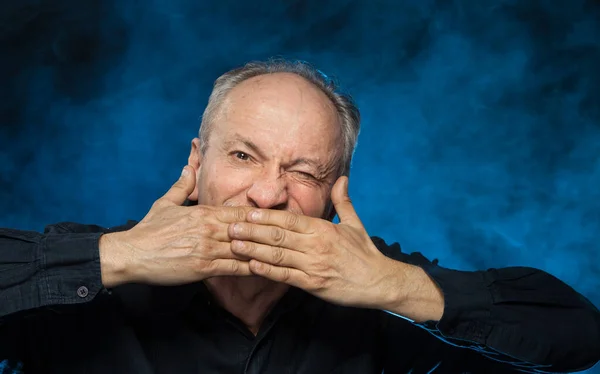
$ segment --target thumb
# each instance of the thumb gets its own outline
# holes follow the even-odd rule
[[[348,193],[348,177],[342,176],[337,180],[332,189],[331,195],[331,199],[339,218],[340,223],[346,224],[357,227],[362,227],[362,223],[355,211]]]
[[[186,165],[183,170],[180,177],[173,185],[163,196],[160,200],[162,200],[172,204],[178,205],[182,205],[190,194],[192,193],[195,187],[196,181],[195,175],[195,171],[190,165]]]

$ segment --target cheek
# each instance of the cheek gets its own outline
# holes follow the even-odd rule
[[[300,188],[296,188],[289,192],[294,201],[298,204],[304,215],[315,217],[322,217],[325,212],[325,209],[327,204],[328,198],[327,194],[319,190]]]
[[[234,198],[246,189],[248,182],[252,179],[248,172],[244,172],[240,170],[233,170],[225,164],[214,163],[211,167],[204,168],[200,174],[199,185],[199,204],[206,205],[222,205],[227,201]]]
[[[219,188],[217,184],[213,182],[208,183],[206,198],[207,198],[207,203],[210,205],[215,205],[218,200],[219,196],[218,195]]]

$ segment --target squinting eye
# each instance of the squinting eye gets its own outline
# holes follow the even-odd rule
[[[249,155],[245,153],[240,151],[236,151],[235,154],[236,157],[241,160],[248,160],[250,156]]]
[[[305,172],[297,171],[296,173],[300,175],[300,176],[304,178],[312,179],[316,178],[314,176],[310,174]]]

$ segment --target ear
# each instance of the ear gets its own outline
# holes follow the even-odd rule
[[[195,188],[189,196],[188,200],[194,201],[198,201],[198,183],[200,176],[200,170],[202,162],[203,156],[200,149],[200,142],[199,138],[194,138],[191,143],[191,147],[190,154],[188,158],[188,165],[194,168],[196,175],[195,173],[197,179]]]

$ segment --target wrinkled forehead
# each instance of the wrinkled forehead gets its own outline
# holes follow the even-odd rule
[[[214,130],[219,133],[220,141],[230,142],[241,134],[244,138],[251,138],[254,143],[295,156],[304,156],[308,153],[323,159],[329,158],[332,151],[336,152],[341,146],[341,131],[339,117],[334,105],[324,92],[303,78],[293,74],[282,73],[255,77],[241,83],[229,92],[223,103],[222,108]]]

